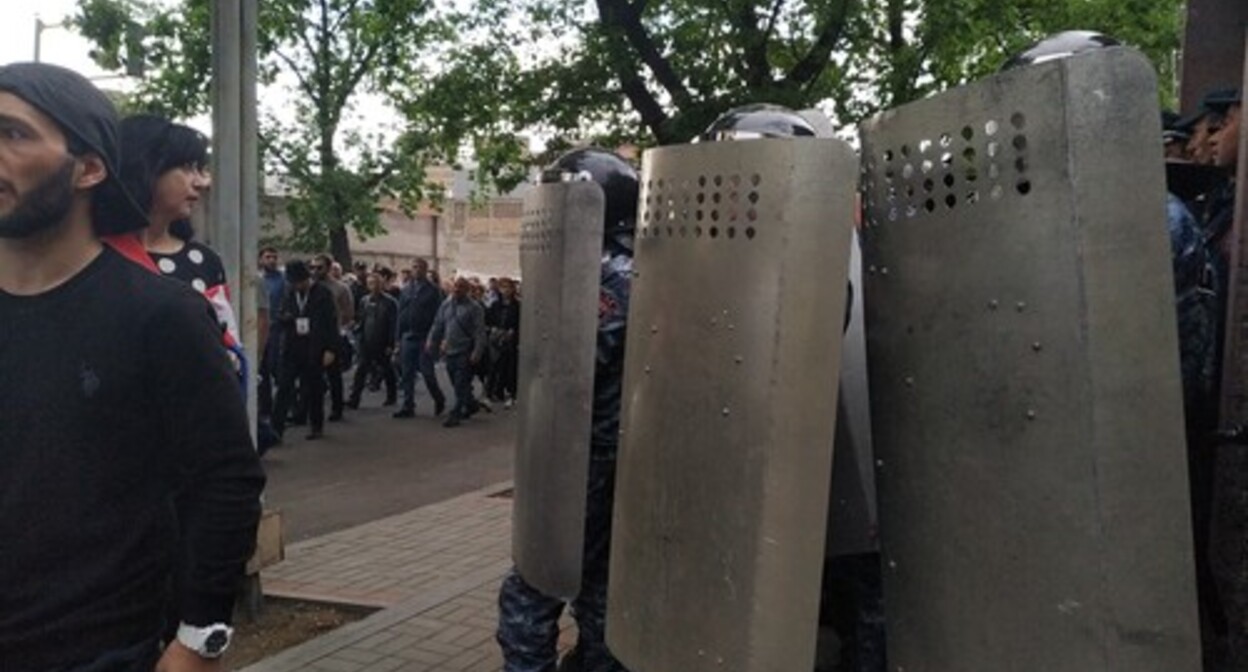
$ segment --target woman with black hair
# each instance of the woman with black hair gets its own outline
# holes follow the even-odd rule
[[[231,305],[224,266],[219,256],[208,247],[194,240],[190,220],[193,210],[210,183],[206,170],[208,163],[208,139],[196,130],[155,115],[135,115],[122,120],[120,127],[123,160],[120,169],[122,181],[141,206],[148,210],[148,226],[139,234],[148,254],[161,274],[186,282],[208,299],[227,337],[227,345],[234,346],[241,343],[235,315]]]

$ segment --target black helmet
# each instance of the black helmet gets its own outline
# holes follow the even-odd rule
[[[635,228],[639,193],[639,180],[635,169],[616,153],[597,147],[590,147],[568,151],[542,171],[541,183],[571,181],[593,181],[602,188],[605,197],[604,238],[607,243],[622,243],[631,237]]]
[[[713,141],[770,138],[815,137],[816,132],[813,126],[804,118],[789,108],[770,104],[752,104],[731,109],[720,116],[705,130],[698,140],[703,141]]]
[[[1002,66],[1001,70],[1008,70],[1029,65],[1033,65],[1111,46],[1119,46],[1120,42],[1113,38],[1095,31],[1066,31],[1045,38],[1026,50],[1012,57]]]

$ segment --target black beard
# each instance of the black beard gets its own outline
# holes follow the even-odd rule
[[[20,199],[12,212],[5,216],[0,216],[0,238],[15,239],[22,239],[52,228],[63,222],[68,215],[72,205],[73,195],[73,178],[75,163],[72,158],[67,158],[63,166],[39,184],[26,195]]]

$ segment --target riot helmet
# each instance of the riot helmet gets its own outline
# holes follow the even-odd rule
[[[639,194],[639,181],[636,170],[626,161],[614,152],[598,147],[589,147],[568,151],[542,171],[541,182],[546,183],[573,181],[593,181],[602,188],[605,198],[604,231],[604,246],[620,246],[628,250],[632,249],[631,240],[635,229]]]
[[[791,109],[782,106],[770,104],[752,104],[734,108],[720,115],[695,141],[716,141],[770,138],[816,137],[816,131],[809,121]]]
[[[1048,37],[1038,42],[1026,50],[1010,58],[1002,67],[1003,71],[1063,58],[1086,52],[1108,47],[1121,45],[1118,40],[1095,31],[1066,31]]]

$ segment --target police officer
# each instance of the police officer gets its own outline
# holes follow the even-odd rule
[[[306,406],[310,428],[307,440],[319,439],[323,435],[325,378],[324,372],[336,362],[339,343],[338,319],[333,296],[326,287],[312,281],[312,276],[306,264],[300,261],[292,261],[287,265],[285,273],[288,289],[278,315],[283,335],[281,376],[273,416],[274,429],[280,436],[283,432],[287,413],[292,404],[297,381]]]
[[[600,284],[599,317],[594,383],[593,416],[581,589],[571,605],[578,628],[578,644],[558,666],[559,671],[608,672],[625,669],[608,650],[605,643],[606,596],[623,374],[624,349],[633,259],[633,240],[639,191],[637,172],[618,155],[602,149],[588,148],[566,153],[543,172],[542,181],[591,180],[602,186],[606,201]],[[566,603],[534,588],[514,570],[504,579],[499,596],[500,617],[497,636],[504,658],[504,672],[555,672],[557,656],[558,621]]]

